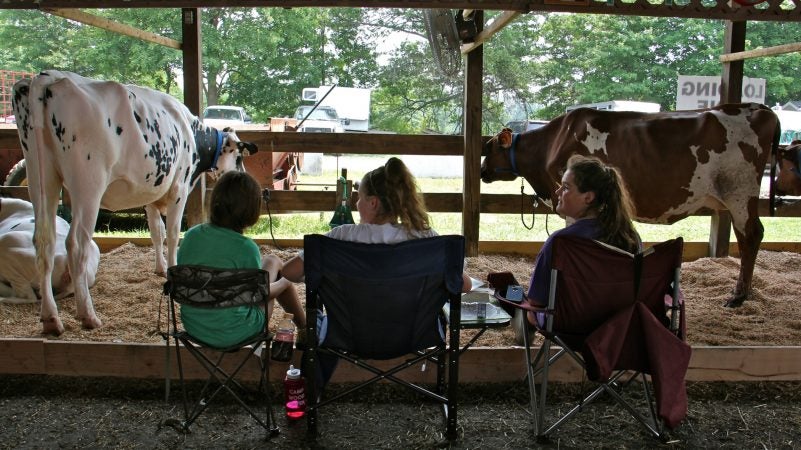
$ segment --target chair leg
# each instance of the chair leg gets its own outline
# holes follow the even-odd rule
[[[306,411],[307,435],[311,440],[316,439],[317,435],[317,424],[318,420],[317,411],[319,406],[320,388],[317,383],[319,367],[318,361],[316,329],[311,329],[312,333],[307,333],[307,339],[309,339],[309,347],[304,351],[301,364],[302,372],[307,374],[307,385],[306,389],[307,395],[307,407]],[[317,320],[312,317],[317,312],[313,310],[307,313],[307,320]]]
[[[548,380],[550,364],[550,340],[546,339],[544,341],[537,359],[542,356],[543,360],[542,377],[539,402],[536,415],[537,424],[535,428],[536,434],[538,438],[544,437],[548,432],[544,430],[544,420],[547,395]]]
[[[530,405],[529,405],[532,416],[532,420],[535,431],[535,433],[539,434],[539,420],[538,418],[540,414],[538,410],[537,401],[536,385],[534,375],[534,364],[531,359],[531,347],[530,349],[531,340],[528,321],[524,317],[523,330],[523,336],[525,355],[525,361],[527,373],[526,377],[527,377],[530,399]]]
[[[458,360],[460,356],[460,350],[458,346],[454,347],[452,345],[447,347],[448,371],[448,382],[447,415],[446,436],[449,441],[457,437],[457,401],[458,379],[458,369],[459,367]]]
[[[661,437],[661,427],[652,404],[650,393],[646,392],[646,401],[647,400],[651,416],[651,424],[649,421],[644,415],[639,412],[616,391],[606,384],[605,384],[600,387],[610,394],[617,402],[619,404],[630,413],[630,415],[638,421],[644,426],[656,437]],[[644,374],[643,373],[642,378],[646,391],[648,390]]]
[[[269,341],[259,344],[259,346],[264,345],[267,347],[258,353],[258,361],[260,368],[260,384],[259,391],[262,395],[265,403],[266,423],[266,438],[269,439],[274,436],[278,435],[280,431],[274,416],[274,411],[272,403],[272,389],[270,383],[269,368],[270,370],[269,359]]]

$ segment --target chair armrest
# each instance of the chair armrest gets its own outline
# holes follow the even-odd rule
[[[507,299],[501,294],[499,290],[495,290],[494,297],[502,304],[514,307],[515,308],[533,312],[540,312],[548,314],[553,312],[545,306],[535,305],[530,303],[528,298],[524,296],[523,300],[519,302],[514,302]]]

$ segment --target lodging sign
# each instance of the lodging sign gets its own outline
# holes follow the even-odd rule
[[[687,110],[708,108],[719,104],[721,91],[721,78],[716,76],[693,76],[679,75],[678,80],[677,97],[676,110]],[[764,103],[765,99],[765,94],[766,80],[762,78],[751,78],[743,77],[742,102],[749,102]]]

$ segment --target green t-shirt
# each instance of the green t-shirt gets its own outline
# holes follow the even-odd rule
[[[251,268],[261,268],[261,258],[258,246],[253,240],[230,229],[215,226],[209,223],[204,223],[193,227],[186,232],[178,250],[177,259],[178,264],[202,265],[228,269]],[[263,330],[265,323],[265,314],[260,308],[248,306],[214,309],[198,308],[181,304],[181,320],[186,331],[198,339],[210,345],[221,347],[234,345]]]

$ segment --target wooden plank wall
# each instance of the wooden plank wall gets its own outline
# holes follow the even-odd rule
[[[153,344],[82,342],[41,339],[17,339],[1,338],[0,343],[0,374],[40,374],[89,377],[164,378],[166,370],[166,346]],[[720,347],[694,346],[687,377],[689,381],[801,381],[801,347]],[[460,383],[482,383],[522,381],[525,374],[524,353],[521,347],[499,348],[478,347],[466,350],[460,361]],[[582,371],[573,363],[565,360],[552,368],[552,381],[572,382],[584,381]],[[344,362],[339,365],[332,382],[350,382],[364,380],[369,376]],[[435,367],[430,363],[424,371],[414,369],[403,377],[409,381],[434,382]],[[185,374],[190,379],[205,378],[205,371],[184,352]],[[289,363],[274,363],[270,367],[270,377],[273,382],[282,380]],[[258,375],[256,362],[245,367],[245,378],[256,380]],[[177,377],[174,347],[170,347],[170,372],[173,379]],[[382,367],[391,367],[402,360],[381,362]],[[292,364],[300,365],[298,351]]]

